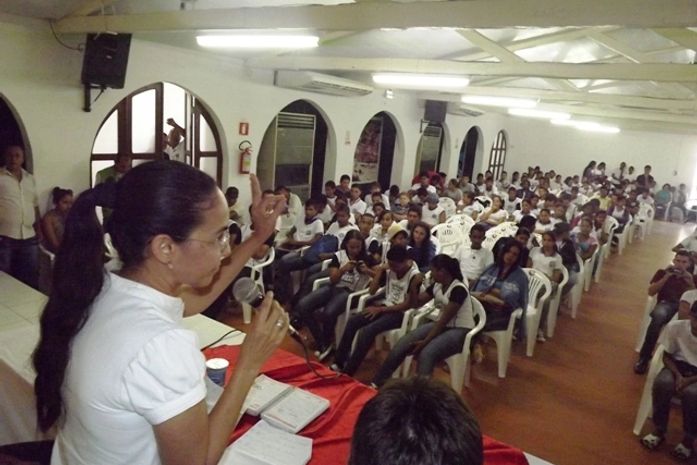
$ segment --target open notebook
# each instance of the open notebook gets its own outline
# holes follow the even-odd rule
[[[312,453],[312,440],[307,438],[283,431],[261,420],[242,436],[227,448],[219,462],[220,465],[306,465],[310,460]]]

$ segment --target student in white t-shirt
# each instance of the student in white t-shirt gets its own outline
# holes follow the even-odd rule
[[[496,226],[506,221],[508,214],[503,208],[503,203],[501,197],[497,195],[491,196],[492,202],[491,206],[485,209],[478,217],[478,222],[487,224],[491,226]]]
[[[540,234],[551,231],[553,230],[554,226],[558,221],[552,218],[548,209],[544,208],[539,211],[537,223],[536,221],[534,232]]]
[[[277,279],[274,280],[274,286],[275,296],[279,302],[284,303],[289,299],[291,290],[289,277],[290,272],[304,269],[312,265],[303,260],[300,252],[296,250],[305,246],[312,245],[324,235],[324,226],[317,214],[314,199],[309,199],[305,204],[305,214],[295,225],[291,230],[289,236],[291,237],[277,247],[277,258],[280,254],[280,258],[276,260],[276,273]]]
[[[678,310],[678,319],[687,319],[689,316],[689,312],[693,305],[697,300],[697,289],[691,289],[683,293],[680,299]]]
[[[427,203],[422,208],[421,220],[430,226],[434,226],[441,223],[445,222],[446,218],[445,210],[439,204],[439,199],[437,194],[429,193],[426,200]]]
[[[350,198],[348,204],[351,211],[353,213],[360,217],[360,216],[366,212],[367,205],[361,198],[362,193],[360,187],[354,184],[351,188]]]
[[[516,223],[520,223],[521,219],[526,216],[531,216],[536,218],[536,215],[532,213],[531,207],[531,203],[529,199],[523,199],[521,202],[521,209],[513,212],[513,219]]]
[[[503,208],[507,213],[510,219],[512,218],[516,210],[520,210],[521,206],[521,199],[517,197],[517,189],[514,187],[510,187],[508,190],[508,197],[505,199]]]
[[[476,224],[471,227],[469,234],[470,240],[470,246],[459,245],[453,255],[454,258],[458,259],[460,266],[461,272],[468,287],[473,286],[482,273],[486,268],[494,263],[494,256],[491,250],[482,247],[482,243],[485,237],[485,227],[479,224]]]
[[[476,201],[474,193],[469,192],[465,192],[461,202],[458,206],[458,211],[462,214],[466,215],[470,217],[476,221],[479,214],[483,211],[483,207],[480,203]]]
[[[345,205],[339,205],[336,210],[335,221],[333,221],[325,233],[337,237],[338,244],[342,244],[344,238],[349,231],[358,229],[357,225],[349,223],[350,213],[349,208]]]
[[[386,210],[391,210],[390,199],[388,194],[382,192],[382,188],[378,182],[373,182],[370,187],[370,192],[365,196],[364,200],[367,206],[367,207],[371,207],[376,202],[382,202]],[[378,196],[376,199],[376,195]]]
[[[541,342],[545,341],[544,333],[546,329],[547,317],[551,300],[551,296],[555,293],[558,285],[563,278],[562,271],[563,264],[561,256],[557,253],[556,238],[553,232],[547,231],[542,234],[542,245],[539,247],[535,247],[530,251],[527,264],[529,268],[533,268],[545,274],[552,284],[552,293],[545,304],[541,315],[537,338]]]
[[[668,427],[669,416],[673,397],[679,394],[681,401],[681,405],[683,420],[683,440],[675,446],[670,453],[673,457],[683,461],[688,459],[693,455],[694,441],[697,436],[697,305],[693,305],[689,312],[689,319],[668,322],[663,331],[660,342],[664,348],[663,359],[664,367],[658,374],[653,382],[652,391],[653,417],[654,431],[641,438],[642,445],[649,450],[655,450],[664,442]]]

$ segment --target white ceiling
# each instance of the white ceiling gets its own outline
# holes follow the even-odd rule
[[[63,34],[93,32],[108,30],[134,33],[137,38],[197,49],[194,38],[199,33],[228,27],[266,29],[283,28],[311,31],[321,36],[320,47],[310,51],[240,52],[216,52],[244,60],[248,66],[269,69],[308,69],[370,83],[370,71],[412,71],[468,75],[472,81],[465,94],[532,97],[540,100],[539,107],[570,111],[577,115],[629,128],[687,131],[697,130],[697,66],[693,65],[697,46],[697,0],[503,0],[415,1],[393,2],[386,0],[203,0],[183,2],[171,0],[1,0],[0,13],[56,20],[55,29]],[[458,101],[460,94],[438,94],[438,98]],[[421,97],[434,97],[433,93],[422,92]]]

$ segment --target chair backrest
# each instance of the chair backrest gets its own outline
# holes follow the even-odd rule
[[[552,286],[550,280],[541,272],[532,268],[523,268],[524,272],[527,274],[529,283],[528,289],[529,295],[529,306],[535,307],[541,310],[543,304],[551,296]]]
[[[482,206],[487,207],[489,207],[491,204],[491,200],[489,197],[485,196],[477,196],[476,198],[475,196],[475,201],[479,202]]]
[[[461,243],[462,242],[462,238],[456,227],[450,224],[443,223],[435,226],[431,229],[431,233],[436,237],[440,247],[440,253],[448,254],[452,254]]]
[[[481,331],[485,325],[486,321],[486,313],[484,308],[480,301],[474,297],[470,297],[474,319],[476,323],[474,328],[473,328],[467,333],[473,335]]]
[[[486,236],[482,244],[482,246],[490,250],[492,250],[494,246],[499,239],[503,237],[513,237],[517,231],[518,228],[515,222],[504,222],[492,228],[491,228],[486,232]]]
[[[469,235],[469,231],[475,222],[470,216],[462,214],[456,214],[446,218],[446,223],[455,226],[459,231],[461,236],[465,237]]]
[[[450,217],[456,213],[456,205],[453,199],[448,197],[440,197],[438,203],[445,211],[446,217]]]
[[[270,247],[267,253],[266,257],[260,260],[255,260],[253,266],[255,269],[259,270],[265,267],[274,262],[275,258],[275,247]]]
[[[577,252],[576,256],[577,262],[579,266],[579,274],[582,275],[583,275],[584,269],[584,262],[580,255]]]
[[[567,283],[569,279],[569,273],[566,267],[562,266],[561,270],[562,274],[562,280],[559,284],[557,289],[561,292],[563,288]]]

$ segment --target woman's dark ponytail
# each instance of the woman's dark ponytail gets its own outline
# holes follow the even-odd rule
[[[454,279],[464,282],[464,279],[461,270],[459,260],[446,254],[439,254],[434,257],[431,262],[431,267],[439,269],[444,270]]]
[[[103,282],[103,259],[104,253],[103,232],[96,215],[95,209],[96,205],[112,203],[107,197],[114,192],[113,182],[110,186],[100,185],[81,194],[76,201],[70,211],[66,222],[63,242],[57,253],[54,266],[52,291],[41,318],[41,334],[39,343],[33,355],[34,366],[37,373],[35,384],[38,426],[45,432],[55,423],[62,413],[63,404],[61,390],[70,354],[71,341],[86,321],[88,308],[101,290]]]

